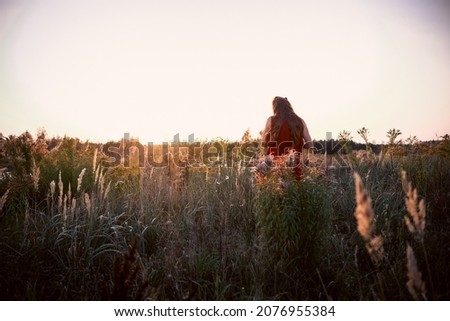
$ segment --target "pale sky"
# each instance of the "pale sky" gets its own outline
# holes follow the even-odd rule
[[[364,126],[370,130],[370,139],[377,142],[386,141],[386,132],[391,128],[401,129],[404,139],[414,134],[421,140],[433,139],[450,132],[450,0],[345,0],[277,1],[213,0],[73,0],[0,0],[0,131],[4,134],[19,134],[27,130],[34,134],[39,127],[44,127],[51,136],[64,134],[96,142],[120,139],[125,131],[145,142],[159,142],[169,140],[178,133],[183,141],[192,133],[199,139],[225,138],[238,140],[248,127],[255,137],[272,113],[271,103],[274,96],[286,96],[299,116],[305,120],[314,139],[324,139],[329,131],[336,137],[341,130],[351,131],[355,140],[360,141],[356,131]]]

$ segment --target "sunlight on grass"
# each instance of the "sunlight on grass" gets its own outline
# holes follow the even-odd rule
[[[449,256],[445,254],[450,240],[448,217],[450,183],[442,177],[450,177],[450,153],[448,136],[437,142],[398,141],[399,131],[391,131],[392,139],[388,145],[354,144],[349,132],[343,132],[340,138],[342,163],[330,163],[323,152],[316,148],[303,155],[301,181],[294,179],[288,159],[274,160],[263,156],[258,141],[249,137],[243,142],[218,142],[193,154],[175,153],[172,145],[166,152],[158,146],[155,161],[167,161],[167,166],[146,165],[140,167],[138,150],[131,148],[128,168],[122,165],[110,167],[103,146],[70,138],[33,137],[28,134],[4,137],[0,157],[0,254],[3,259],[0,269],[1,298],[9,300],[104,300],[108,299],[195,300],[253,300],[258,299],[309,300],[404,300],[417,299],[440,300],[449,298],[450,284],[447,271]],[[246,148],[244,157],[238,153],[242,145]],[[220,144],[234,147],[221,150]],[[179,166],[182,156],[187,166]],[[227,158],[226,151],[234,154]]]

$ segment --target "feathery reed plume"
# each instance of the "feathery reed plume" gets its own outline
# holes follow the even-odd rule
[[[81,171],[77,180],[77,191],[78,193],[81,189],[82,181],[86,171],[86,168],[83,168]]]
[[[93,164],[92,171],[94,174],[96,170],[96,166],[97,158],[98,148],[96,148],[94,152],[93,160]]]
[[[430,265],[428,258],[424,240],[426,220],[425,202],[422,198],[419,202],[417,190],[413,188],[411,183],[407,179],[406,172],[402,170],[402,184],[406,195],[405,198],[405,202],[409,215],[405,213],[405,223],[408,229],[420,243],[422,248],[428,274],[429,285],[432,293],[434,293],[434,287]],[[423,290],[425,289],[425,283],[423,282],[420,273],[420,282],[416,280],[412,283],[416,289],[422,289],[422,282],[423,284]],[[411,254],[407,251],[408,259],[408,277],[411,281],[410,274],[411,274],[409,265],[410,257],[413,253],[411,248]],[[411,285],[408,283],[408,291],[414,296],[410,289]],[[411,257],[415,260],[411,261],[416,264],[415,256]],[[426,293],[423,291],[419,293]]]
[[[355,171],[354,176],[355,184],[356,200],[356,204],[355,217],[357,221],[358,227],[357,226],[358,231],[363,238],[368,241],[372,238],[374,231],[374,212],[372,206],[372,202],[365,189],[360,176]]]
[[[54,197],[56,184],[54,180],[53,179],[50,183],[50,189],[51,195],[52,201]]]
[[[412,297],[416,300],[423,298],[424,300],[426,297],[426,288],[425,283],[422,278],[422,274],[418,268],[417,263],[412,247],[407,243],[407,275],[408,279],[407,284],[407,288]]]
[[[59,179],[58,186],[59,190],[58,205],[58,209],[61,209],[62,205],[63,197],[63,184],[62,180],[61,171],[59,171]]]
[[[0,199],[0,211],[2,210],[5,204],[9,193],[9,188],[8,191],[7,189],[5,193]]]
[[[40,172],[40,168],[36,166],[35,160],[33,159],[32,173],[31,174],[34,188],[37,192],[38,189],[39,183]]]
[[[53,179],[50,183],[50,202],[51,212],[54,213],[54,198],[55,194],[56,184],[54,180]]]
[[[425,204],[423,199],[419,201],[417,190],[413,188],[411,182],[407,181],[406,172],[402,170],[402,182],[404,190],[406,195],[405,199],[405,203],[410,216],[405,215],[405,223],[408,229],[411,233],[415,233],[420,241],[423,242],[425,230],[426,218]]]
[[[367,250],[373,261],[376,266],[379,266],[383,258],[384,250],[383,243],[384,241],[382,236],[378,235],[370,239],[366,245]]]
[[[362,180],[358,173],[354,173],[356,200],[356,207],[354,215],[357,221],[357,228],[359,233],[365,241],[367,250],[375,266],[379,266],[382,260],[384,252],[382,236],[375,236],[375,215],[372,206],[372,201],[364,187]]]

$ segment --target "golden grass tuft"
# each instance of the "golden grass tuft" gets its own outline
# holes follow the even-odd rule
[[[355,216],[357,223],[357,229],[359,233],[365,241],[367,250],[375,266],[379,266],[383,258],[384,251],[383,244],[383,240],[382,236],[375,236],[375,214],[372,207],[372,202],[364,186],[361,178],[359,174],[355,172],[354,175],[355,184],[356,202]]]
[[[419,241],[423,251],[427,270],[428,272],[429,284],[431,289],[431,293],[434,293],[434,288],[433,281],[431,277],[431,269],[426,250],[424,241],[426,222],[426,216],[425,203],[424,199],[419,200],[417,189],[413,189],[411,182],[408,181],[405,171],[402,171],[402,183],[405,194],[405,204],[408,212],[404,217],[405,223],[410,233]],[[407,248],[407,274],[408,278],[407,287],[409,292],[415,300],[425,299],[426,290],[425,283],[422,278],[422,274],[417,267],[417,262],[412,248],[408,243]]]
[[[419,270],[415,256],[412,247],[407,243],[407,278],[408,276],[407,287],[408,291],[415,300],[426,299],[426,287],[425,283],[422,278],[422,274]]]
[[[80,192],[81,190],[82,183],[84,175],[85,175],[86,169],[87,168],[83,168],[81,171],[77,180],[77,192]]]
[[[409,215],[405,215],[405,223],[407,227],[410,232],[415,234],[421,242],[423,242],[425,231],[426,220],[426,216],[425,203],[423,199],[419,201],[417,190],[413,188],[411,182],[407,181],[406,172],[402,170],[402,182],[404,190],[406,195],[405,202]]]
[[[365,189],[360,176],[355,171],[354,176],[355,184],[356,200],[356,204],[355,217],[357,221],[357,227],[358,231],[365,241],[369,241],[373,237],[374,229],[374,212],[372,206],[372,202]]]
[[[53,201],[55,193],[55,190],[56,184],[54,180],[53,179],[50,183],[50,189],[51,197],[52,201]]]
[[[92,170],[93,174],[95,174],[97,161],[98,148],[96,148],[94,152],[93,161],[93,165]]]

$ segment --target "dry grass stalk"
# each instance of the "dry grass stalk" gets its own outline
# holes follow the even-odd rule
[[[143,168],[140,168],[139,181],[139,186],[141,190],[142,190],[148,187],[149,182],[150,183],[153,173],[153,166],[151,166],[147,162]]]
[[[103,199],[106,199],[110,191],[111,186],[111,182],[108,182],[108,184],[105,190],[103,195]]]
[[[168,155],[169,166],[168,167],[168,176],[171,182],[171,187],[176,190],[180,190],[186,183],[188,177],[187,156],[183,155],[179,153],[175,155],[169,152]],[[182,164],[177,164],[174,157],[179,157],[179,161],[184,162],[184,166],[179,166]]]
[[[101,200],[104,194],[104,180],[103,177],[99,184],[100,186],[99,185],[100,193],[99,193]]]
[[[73,215],[75,211],[76,207],[76,199],[74,198],[72,199],[71,208],[71,214]]]
[[[58,209],[61,209],[63,200],[63,184],[62,180],[61,171],[59,171],[59,179],[58,186],[59,190],[58,205]]]
[[[407,287],[408,291],[415,300],[424,299],[426,298],[426,287],[425,283],[422,278],[422,274],[418,268],[417,263],[412,247],[407,243],[407,278],[408,276]]]
[[[99,167],[98,172],[99,172],[98,177],[96,183],[101,185],[104,184],[104,178],[105,180],[104,171],[103,172],[102,168]]]
[[[94,179],[94,183],[97,184],[99,179],[99,176],[101,171],[100,164],[95,171]]]
[[[54,180],[53,179],[50,183],[50,201],[51,211],[53,214],[54,206],[54,198],[55,194],[56,184]]]
[[[86,171],[86,168],[83,168],[81,171],[77,180],[77,192],[81,191],[82,181]]]
[[[92,171],[94,174],[96,170],[96,166],[97,158],[98,148],[96,148],[94,152],[93,161],[93,166]]]
[[[71,188],[71,184],[69,183],[68,185],[67,198],[69,202],[70,202],[70,201],[72,197]]]
[[[411,182],[407,181],[406,172],[402,170],[402,181],[406,196],[405,199],[405,203],[410,216],[405,215],[405,223],[408,229],[411,233],[415,233],[421,242],[423,242],[425,230],[426,221],[426,217],[425,204],[423,199],[419,201],[417,190],[413,188]]]
[[[369,241],[373,237],[374,229],[374,211],[373,211],[371,198],[368,196],[367,192],[364,187],[361,177],[355,171],[354,176],[355,183],[356,201],[356,209],[354,214],[357,221],[358,226],[357,227],[358,231],[365,241]]]
[[[67,220],[67,204],[68,200],[67,195],[64,195],[63,208],[63,223],[64,227],[65,227]]]
[[[9,193],[9,188],[8,191],[7,189],[5,193],[0,199],[0,211],[2,210],[5,204]]]
[[[357,228],[359,233],[365,241],[367,250],[373,262],[377,266],[379,266],[382,260],[384,252],[382,236],[375,236],[375,216],[372,205],[372,201],[364,187],[361,177],[355,171],[354,175],[356,198],[356,207],[354,215],[357,221]]]
[[[36,166],[35,160],[33,158],[32,174],[31,172],[33,184],[35,191],[39,190],[38,189],[39,183],[40,172],[40,168]]]
[[[52,201],[53,201],[55,193],[55,190],[56,184],[54,180],[53,179],[50,183],[50,187],[51,197]]]
[[[405,193],[405,202],[409,215],[405,213],[405,223],[408,229],[419,241],[422,247],[423,252],[428,274],[428,279],[431,291],[431,293],[434,293],[434,287],[431,275],[431,270],[424,241],[426,221],[426,216],[425,203],[423,199],[419,201],[417,190],[413,188],[411,183],[407,179],[406,172],[402,170],[402,182]],[[424,298],[425,290],[425,284],[422,280],[422,275],[418,272],[416,260],[413,252],[408,244],[407,254],[408,262],[408,290],[414,298],[416,298],[412,290],[417,290]]]

